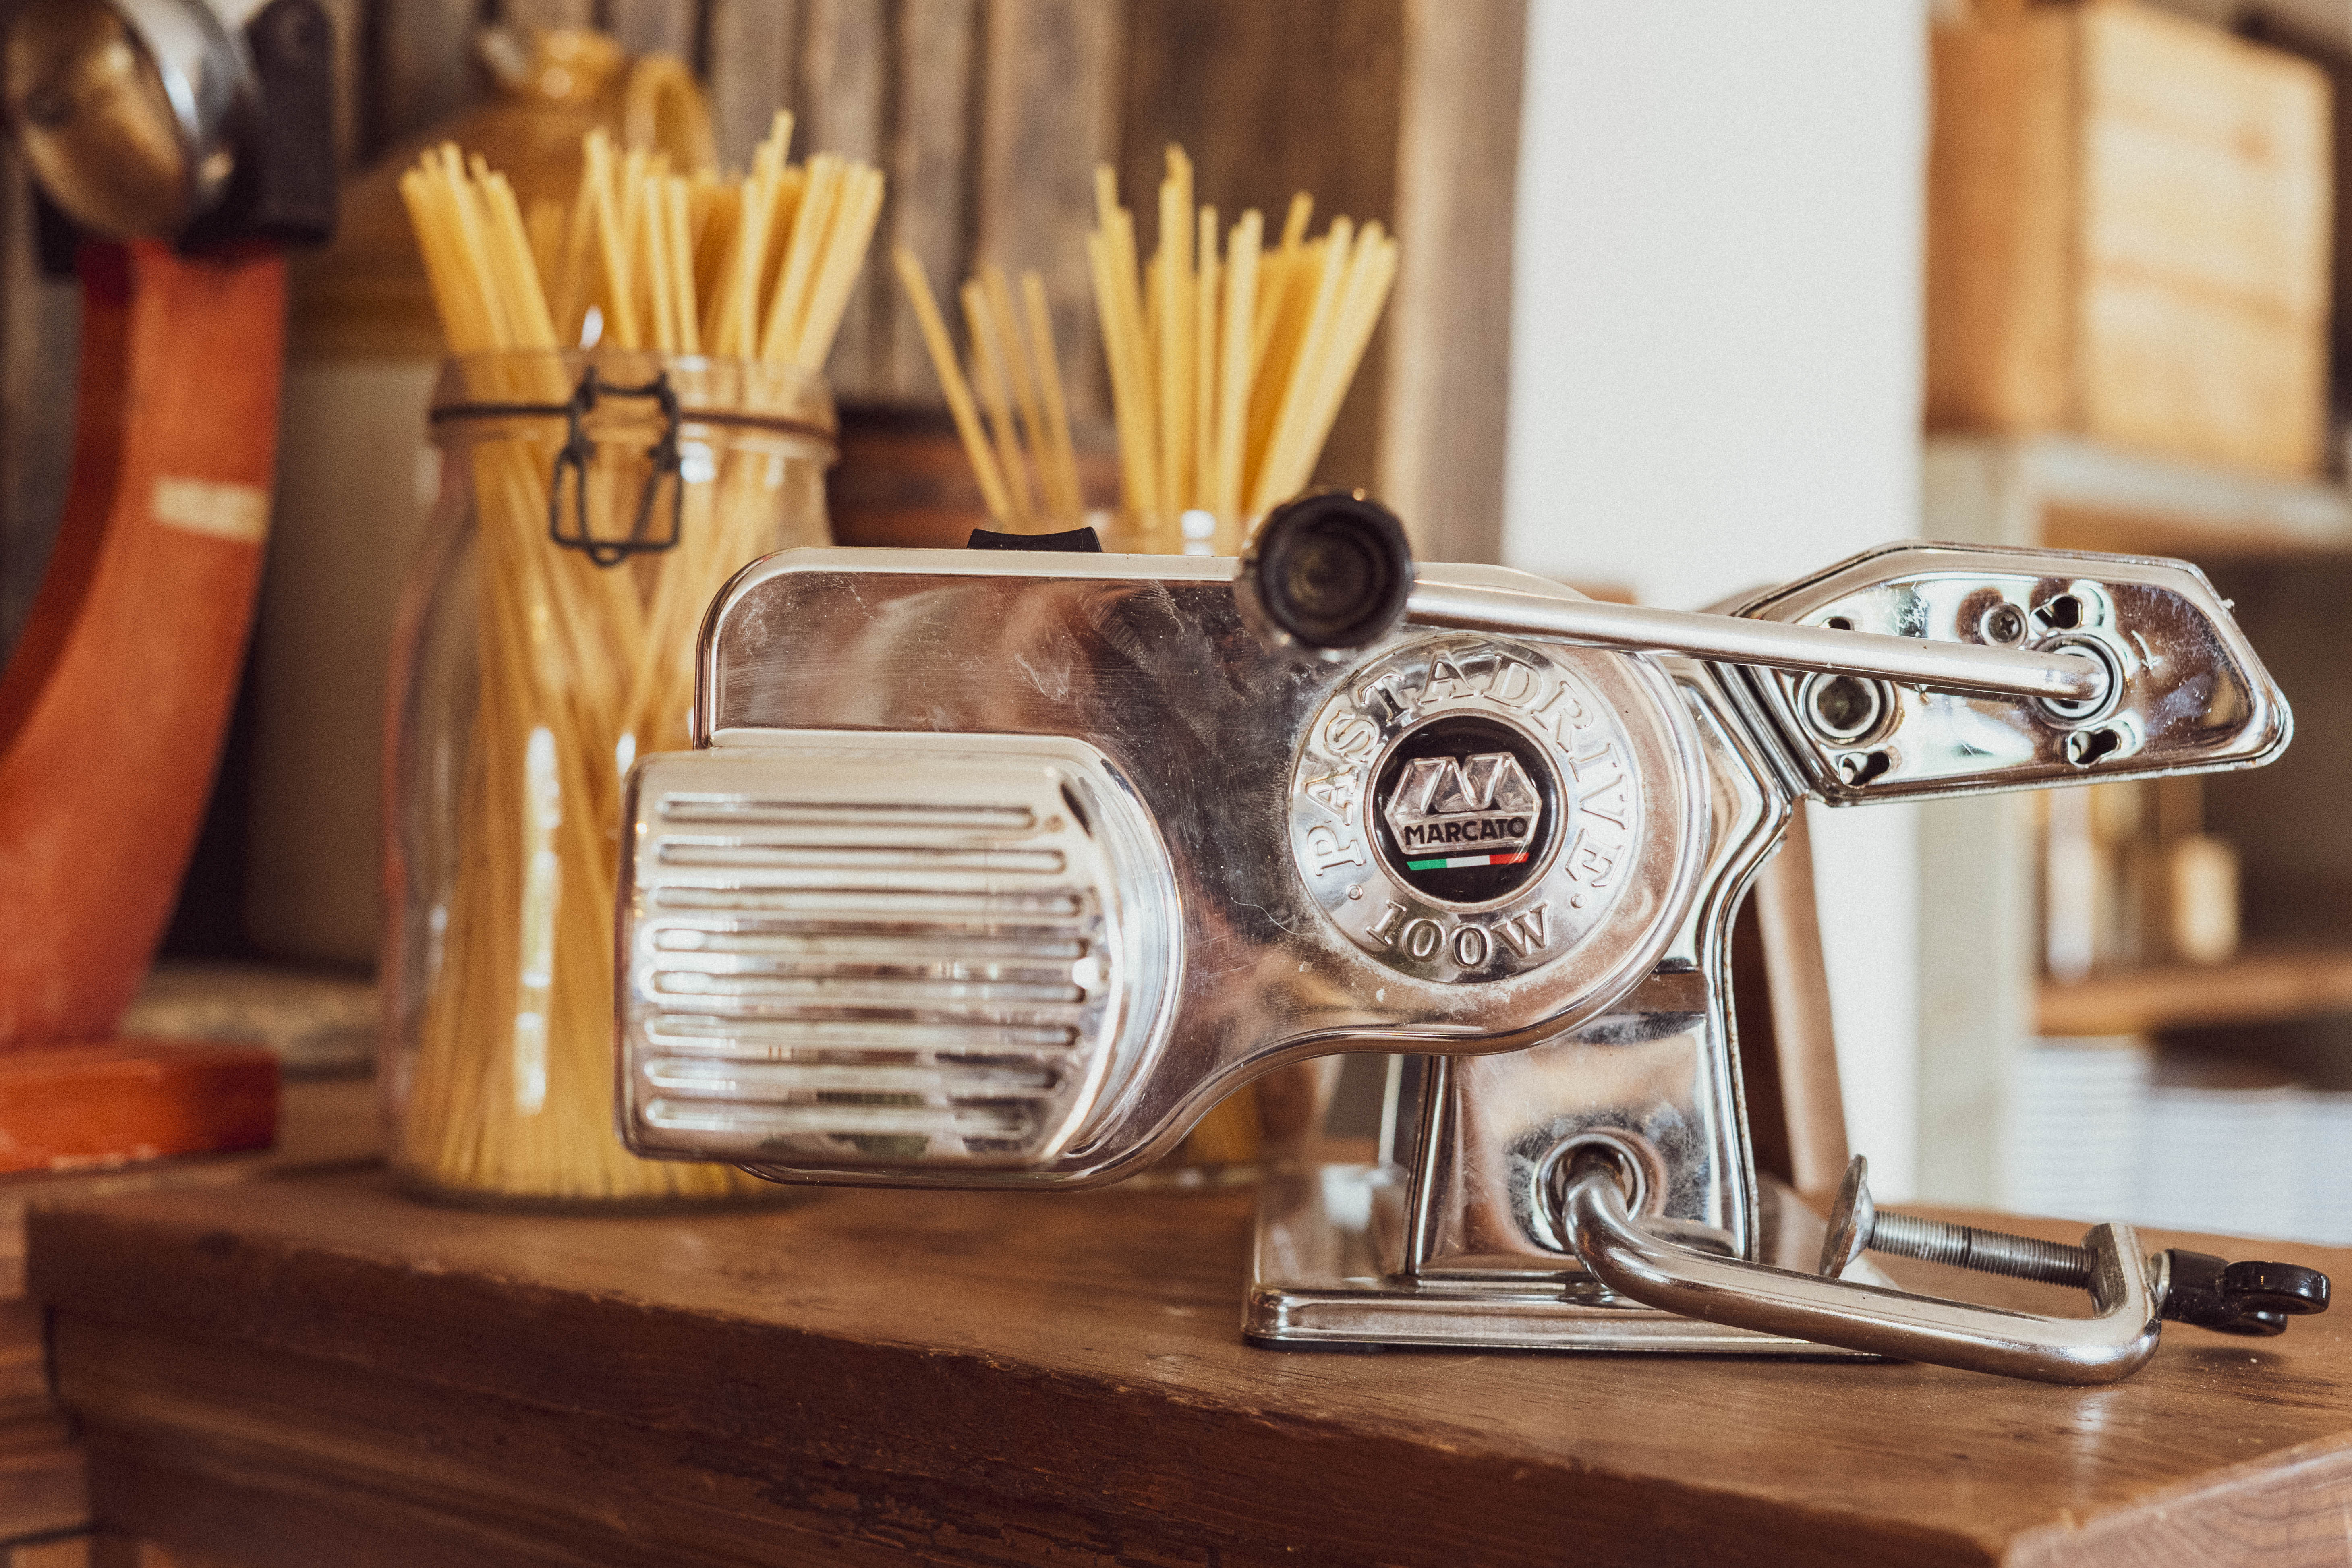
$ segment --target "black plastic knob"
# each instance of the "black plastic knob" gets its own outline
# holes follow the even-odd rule
[[[2249,1260],[2231,1264],[2221,1273],[2221,1289],[2226,1294],[2245,1303],[2247,1309],[2289,1315],[2307,1315],[2326,1310],[2329,1303],[2330,1286],[2328,1276],[2315,1269],[2288,1264]]]
[[[1252,597],[1266,626],[1309,650],[1339,650],[1370,647],[1389,636],[1402,619],[1414,578],[1412,556],[1401,522],[1391,510],[1357,492],[1328,492],[1288,502],[1267,515],[1244,554],[1236,588]]]
[[[2287,1327],[2286,1316],[2276,1312],[2260,1310],[2241,1311],[2237,1318],[2225,1323],[2204,1325],[2217,1331],[2248,1337],[2271,1337],[2283,1334]]]
[[[2286,1317],[2325,1311],[2329,1300],[2329,1279],[2323,1272],[2296,1265],[2251,1260],[2232,1264],[2214,1256],[2172,1248],[2168,1253],[2168,1289],[2158,1311],[2163,1318],[2230,1333],[2268,1336],[2284,1331]]]

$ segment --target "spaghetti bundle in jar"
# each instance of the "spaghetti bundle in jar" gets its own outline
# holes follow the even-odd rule
[[[451,352],[433,416],[444,463],[443,498],[405,604],[390,716],[388,985],[395,1167],[411,1188],[458,1198],[621,1202],[721,1200],[764,1185],[727,1167],[637,1160],[613,1130],[613,920],[623,782],[636,755],[688,746],[697,632],[706,605],[733,571],[771,550],[827,541],[821,476],[833,453],[834,417],[821,370],[859,272],[882,198],[878,173],[835,158],[785,163],[789,121],[782,117],[743,180],[671,176],[656,155],[620,154],[592,135],[576,200],[524,214],[503,178],[448,147],[428,154],[402,182]]]

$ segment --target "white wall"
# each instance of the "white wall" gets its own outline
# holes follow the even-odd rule
[[[1926,110],[1924,0],[1533,0],[1518,195],[1505,549],[1508,563],[1577,582],[1624,584],[1650,603],[1697,606],[1754,584],[1796,576],[1878,542],[1918,531],[1921,237]],[[1908,1194],[1916,1166],[1916,826],[1906,807],[1814,813],[1816,856],[1850,1131],[1883,1196]]]

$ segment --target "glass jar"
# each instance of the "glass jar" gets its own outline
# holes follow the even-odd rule
[[[445,366],[431,418],[443,465],[440,500],[407,584],[389,689],[385,1077],[394,1172],[411,1191],[473,1201],[667,1203],[733,1199],[779,1190],[726,1166],[639,1160],[614,1132],[613,1045],[614,897],[623,784],[636,755],[688,746],[695,651],[704,609],[734,571],[772,550],[828,542],[822,476],[834,456],[835,416],[821,376],[767,363],[601,352],[473,355]]]

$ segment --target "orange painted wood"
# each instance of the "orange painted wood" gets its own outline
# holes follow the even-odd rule
[[[75,466],[52,563],[0,689],[0,1047],[104,1038],[112,1032],[158,942],[201,820],[240,672],[260,566],[276,437],[285,292],[283,259],[272,251],[194,258],[147,242],[84,247],[84,318]]]
[[[268,1148],[276,1137],[279,1073],[274,1054],[261,1047],[138,1040],[15,1050],[0,1054],[0,1172],[89,1169],[180,1154]]]

